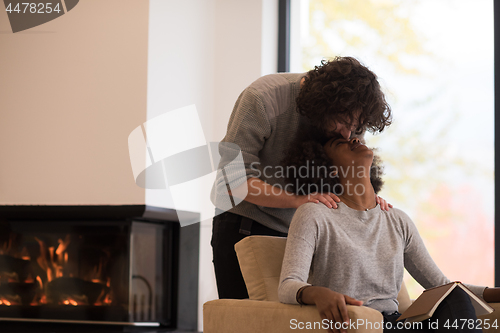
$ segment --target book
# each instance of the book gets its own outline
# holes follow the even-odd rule
[[[401,320],[406,319],[406,322],[415,322],[422,321],[431,317],[439,305],[451,292],[456,287],[462,288],[470,297],[477,316],[493,313],[494,309],[476,295],[459,281],[455,281],[444,285],[428,289],[423,292],[397,320]]]

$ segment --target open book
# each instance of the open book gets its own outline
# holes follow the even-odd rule
[[[412,304],[398,319],[399,320],[406,319],[407,322],[415,322],[422,321],[432,316],[439,305],[451,292],[456,287],[462,288],[470,297],[477,316],[488,314],[495,310],[477,296],[460,282],[456,281],[440,286],[428,289],[423,292]]]

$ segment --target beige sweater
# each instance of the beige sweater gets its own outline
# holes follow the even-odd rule
[[[286,184],[280,164],[291,141],[295,138],[301,122],[305,121],[304,117],[299,115],[295,101],[300,89],[300,82],[305,73],[298,74],[283,73],[264,76],[255,81],[241,93],[235,105],[228,124],[227,133],[219,146],[219,151],[221,158],[218,171],[211,195],[211,199],[215,206],[225,211],[233,205],[224,194],[228,181],[230,188],[235,188],[247,181],[248,178],[256,177],[284,190]],[[272,229],[286,233],[294,213],[295,209],[272,208],[256,205],[243,201],[229,211],[252,219]],[[232,146],[224,145],[225,142],[236,144],[241,150],[245,168],[239,167],[231,162],[237,152]],[[220,171],[224,167],[225,173]]]

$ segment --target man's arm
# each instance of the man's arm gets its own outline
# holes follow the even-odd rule
[[[321,202],[330,208],[337,208],[337,202],[341,201],[334,193],[313,193],[309,195],[299,195],[289,192],[282,188],[268,184],[258,178],[249,178],[246,183],[241,185],[231,192],[229,190],[229,194],[249,202],[256,205],[274,208],[297,208],[301,205],[308,202],[313,202],[317,203]],[[245,187],[247,187],[248,191],[246,196],[243,195]]]

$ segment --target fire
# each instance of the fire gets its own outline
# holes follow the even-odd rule
[[[24,283],[34,283],[34,280],[32,276],[31,275],[30,273],[28,276],[24,281]]]
[[[22,304],[21,299],[18,295],[13,296],[9,295],[5,295],[7,296],[0,296],[0,305],[9,306],[17,305],[21,305]]]
[[[8,257],[26,261],[26,266],[31,267],[28,273],[20,273],[13,271],[6,271],[0,270],[0,285],[11,283],[24,284],[24,288],[30,288],[29,293],[22,293],[23,300],[20,295],[0,294],[0,306],[28,305],[35,306],[40,306],[48,304],[54,304],[72,306],[90,305],[97,306],[109,306],[113,304],[113,299],[111,289],[111,280],[107,273],[107,265],[110,254],[105,251],[98,261],[92,261],[92,266],[85,267],[85,270],[80,270],[79,255],[75,251],[75,246],[71,243],[76,235],[68,234],[54,242],[45,236],[33,237],[35,243],[31,243],[31,247],[25,246],[21,249],[15,246],[18,235],[11,234],[8,241],[0,243],[0,254]],[[63,284],[64,294],[60,294],[49,291],[53,282],[60,278],[70,278],[76,281],[75,287]],[[93,298],[92,293],[88,293],[88,289],[93,289],[102,287],[101,292],[97,299]],[[31,297],[31,292],[34,296],[30,302],[26,298]],[[83,288],[78,281],[86,281],[81,283],[87,287]],[[38,246],[38,251],[33,251],[34,246]],[[97,285],[94,286],[88,285],[89,281]],[[41,271],[46,273],[39,273]]]
[[[111,305],[112,304],[112,300],[111,293],[108,293],[105,298],[103,302],[103,303],[107,305]]]
[[[70,300],[64,300],[63,303],[65,305],[70,305],[77,306],[78,304],[78,302],[72,299],[68,299]]]
[[[67,296],[63,299],[60,302],[61,305],[69,305],[73,306],[84,305],[88,305],[88,301],[87,297],[83,295],[82,296],[78,296],[72,295],[74,296]]]
[[[43,283],[41,278],[39,277],[41,276],[38,276],[37,275],[36,280],[39,284],[40,289],[44,290],[43,289]]]
[[[2,298],[1,300],[0,298],[0,305],[2,305],[11,306],[11,302],[10,302],[7,300]]]

